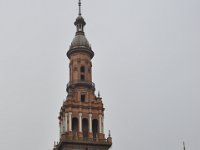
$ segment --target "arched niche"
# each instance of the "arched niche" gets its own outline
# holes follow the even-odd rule
[[[77,118],[73,118],[72,121],[72,131],[74,136],[76,136],[78,132],[78,119]]]
[[[88,119],[84,118],[82,121],[82,127],[83,135],[83,139],[86,140],[88,139],[88,130],[89,132],[88,123]]]
[[[98,131],[98,120],[97,119],[93,119],[92,122],[92,128],[93,136],[94,140],[96,140]]]

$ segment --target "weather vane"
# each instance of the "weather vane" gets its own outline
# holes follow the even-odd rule
[[[81,16],[81,0],[79,0],[78,4],[79,6],[79,14],[77,15]]]

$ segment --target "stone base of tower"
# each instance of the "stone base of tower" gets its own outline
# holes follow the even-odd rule
[[[98,142],[93,141],[95,142],[91,141],[60,141],[62,142],[58,143],[59,144],[55,146],[53,150],[109,150],[109,149],[111,146],[113,144],[106,141]]]

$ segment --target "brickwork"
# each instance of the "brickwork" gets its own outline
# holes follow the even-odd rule
[[[69,82],[66,89],[67,93],[68,93],[66,99],[61,107],[59,115],[60,135],[60,141],[54,146],[54,150],[107,150],[111,147],[112,143],[112,139],[110,136],[106,139],[104,132],[104,108],[103,104],[102,99],[99,94],[97,97],[95,94],[95,85],[92,81],[92,64],[91,59],[93,58],[94,54],[88,41],[85,36],[84,30],[83,30],[86,23],[81,15],[79,15],[76,20],[75,24],[77,28],[76,34],[67,53],[67,55],[70,61],[69,66]]]

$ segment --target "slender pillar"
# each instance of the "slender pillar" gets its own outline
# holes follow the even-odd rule
[[[79,113],[79,132],[82,132],[82,113]]]
[[[102,133],[102,115],[99,115],[99,133]]]
[[[78,137],[81,141],[83,138],[82,125],[82,113],[79,113],[79,128]]]
[[[60,139],[62,134],[62,129],[61,122],[59,123],[60,133]]]
[[[72,131],[72,112],[70,112],[68,113],[69,117],[69,131]]]
[[[64,134],[65,130],[65,118],[63,118],[62,125],[62,134]]]
[[[104,135],[104,116],[102,116],[102,132]]]
[[[68,114],[67,112],[65,115],[65,132],[68,132],[68,126],[67,121],[68,123],[68,116],[67,118]]]
[[[63,133],[63,121],[61,120],[60,128],[61,130],[61,136]]]
[[[88,136],[89,140],[92,140],[93,139],[92,126],[92,114],[89,114],[89,131]]]
[[[91,134],[92,130],[92,114],[89,114],[89,131]]]

